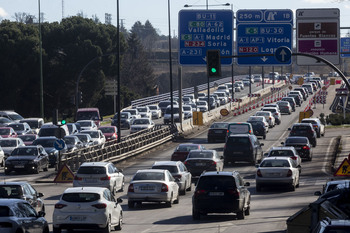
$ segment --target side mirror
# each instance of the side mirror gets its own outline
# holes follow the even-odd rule
[[[268,156],[268,153],[264,153],[263,156],[266,157]]]
[[[117,198],[117,202],[115,203],[122,203],[124,201],[120,198]]]
[[[247,182],[243,185],[249,187],[250,186],[250,182]]]
[[[37,195],[37,197],[43,197],[44,195],[44,194],[39,192]]]
[[[282,142],[281,141],[281,145],[284,145],[286,143]]]
[[[264,143],[260,143],[260,146],[264,146]]]
[[[289,131],[291,131],[291,128],[288,128]]]
[[[39,211],[38,213],[38,217],[45,217],[46,213],[43,211]]]
[[[316,196],[321,196],[323,194],[319,191],[317,191],[313,194]]]

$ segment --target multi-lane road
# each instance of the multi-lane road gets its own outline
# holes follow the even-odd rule
[[[243,220],[237,220],[233,214],[203,216],[199,221],[192,220],[192,191],[180,197],[180,203],[169,208],[162,205],[152,204],[144,204],[133,209],[128,209],[126,193],[127,187],[123,193],[117,193],[117,197],[122,197],[125,201],[121,204],[124,211],[124,223],[122,232],[155,232],[159,233],[176,232],[210,233],[217,232],[285,232],[287,227],[286,220],[297,211],[317,199],[313,194],[316,190],[321,190],[324,183],[331,177],[329,168],[332,160],[332,144],[336,137],[342,134],[341,129],[327,129],[325,137],[319,138],[314,153],[312,162],[303,162],[300,185],[294,193],[281,188],[267,189],[260,193],[255,192],[255,167],[244,163],[228,166],[223,169],[229,171],[235,170],[241,173],[246,181],[250,182],[249,190],[252,196],[251,205],[251,214]],[[4,176],[2,169],[0,169],[0,178],[9,181],[28,181],[34,185],[38,191],[45,194],[44,199],[47,213],[46,218],[52,225],[52,214],[54,206],[63,191],[73,184],[56,184],[49,182],[54,180],[53,170],[35,175],[18,175]],[[177,145],[184,142],[169,142],[134,159],[116,165],[120,168],[123,168],[126,179],[126,188],[132,176],[138,169],[150,168],[154,161],[169,160],[171,154]],[[298,112],[303,110],[306,104],[304,101],[304,105],[291,115],[283,115],[281,124],[271,129],[266,139],[261,140],[265,152],[272,146],[279,146],[281,141],[288,136],[288,127],[298,120]],[[215,149],[222,155],[224,143],[207,143],[206,136],[207,131],[205,130],[192,135],[186,142],[202,143],[207,149]],[[254,111],[249,113],[224,120],[226,121],[245,121]],[[36,181],[47,181],[43,183],[36,183]]]

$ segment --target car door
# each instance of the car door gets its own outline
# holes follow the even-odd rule
[[[37,196],[35,190],[31,189],[28,184],[24,184],[22,187],[23,191],[23,194],[25,198],[30,204],[37,212],[41,210],[39,207],[37,200]]]
[[[167,175],[167,180],[169,181],[171,188],[171,190],[173,191],[174,197],[173,195],[173,200],[177,199],[179,194],[179,187],[177,183],[176,183],[174,178],[168,170],[166,170],[165,173],[166,177]]]
[[[21,212],[23,216],[23,220],[22,223],[26,233],[42,233],[44,228],[44,222],[42,218],[39,218],[37,213],[33,207],[28,203],[23,202],[19,202],[21,203],[18,203],[18,207]]]
[[[39,147],[39,151],[40,161],[41,164],[40,164],[42,168],[46,168],[46,166],[47,166],[49,162],[48,160],[48,156],[44,149],[44,148]]]
[[[240,206],[244,207],[243,208],[248,206],[249,204],[249,194],[247,189],[244,185],[244,182],[242,177],[238,174],[237,174],[236,178],[235,176],[236,185],[239,191],[242,195],[240,195]]]
[[[111,217],[111,221],[112,225],[117,225],[119,222],[119,214],[118,205],[115,200],[114,197],[110,191],[111,190],[106,189],[105,191],[104,189],[103,196],[104,198],[107,203],[108,209],[108,213],[105,214],[112,216]]]
[[[183,174],[184,175],[187,182],[187,186],[186,189],[191,186],[191,181],[192,179],[191,174],[187,169],[185,165],[181,162],[179,164],[179,168],[180,170]]]
[[[113,176],[115,180],[116,186],[116,191],[120,190],[121,188],[122,190],[123,180],[123,174],[116,168],[114,164],[110,164],[110,166],[113,171]]]

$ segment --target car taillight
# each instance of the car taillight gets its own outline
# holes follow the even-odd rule
[[[55,204],[54,208],[57,209],[61,209],[67,206],[68,205],[62,204]]]
[[[128,192],[134,192],[134,188],[133,184],[130,184],[128,188]]]
[[[269,117],[270,121],[272,118],[273,117]]]
[[[240,192],[236,189],[231,189],[227,190],[228,194],[234,196],[239,197],[240,196]]]
[[[181,179],[182,175],[180,174],[172,176],[175,178]]]
[[[292,156],[291,159],[296,160],[297,160],[297,157],[296,156]]]
[[[106,177],[101,177],[100,180],[110,180],[112,178],[109,176],[104,176]]]
[[[204,190],[196,190],[194,194],[195,197],[197,197],[206,193],[208,191]]]
[[[162,192],[167,192],[168,190],[168,186],[166,184],[162,184],[161,191]]]
[[[262,174],[259,168],[257,171],[257,176],[262,177]]]
[[[74,176],[74,180],[82,180],[82,178],[77,176]]]
[[[184,165],[188,165],[188,161],[184,161]]]
[[[215,165],[218,164],[214,161],[212,161],[211,165]]]
[[[292,175],[292,171],[289,169],[287,173],[287,177],[291,177]]]
[[[108,206],[104,203],[101,203],[92,205],[94,207],[98,209],[104,209]]]
[[[307,150],[311,149],[307,146],[303,146],[302,149]]]

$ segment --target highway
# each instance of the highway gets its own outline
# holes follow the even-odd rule
[[[180,196],[180,203],[169,208],[162,205],[150,204],[144,204],[131,210],[128,209],[126,193],[129,181],[134,173],[139,169],[150,168],[154,161],[169,160],[172,152],[179,143],[190,142],[203,144],[207,149],[215,149],[222,155],[224,143],[207,143],[206,136],[207,130],[199,131],[184,141],[178,142],[169,142],[140,156],[117,165],[118,168],[122,168],[126,177],[126,187],[124,192],[116,195],[124,200],[122,207],[124,211],[124,219],[123,232],[153,232],[157,233],[176,232],[206,233],[221,232],[286,232],[286,220],[297,211],[317,199],[312,193],[322,189],[322,185],[329,179],[331,174],[329,169],[332,159],[331,146],[337,136],[342,134],[341,129],[336,129],[327,129],[325,137],[319,138],[315,147],[312,162],[303,162],[300,185],[294,193],[283,189],[266,189],[256,194],[255,187],[255,167],[244,163],[239,163],[234,166],[228,166],[223,169],[229,171],[235,170],[241,173],[245,180],[251,183],[249,190],[252,196],[251,205],[251,214],[243,220],[236,220],[234,214],[212,215],[203,216],[199,221],[192,220],[192,206],[191,199],[194,188],[184,196]],[[36,175],[19,175],[4,176],[3,171],[0,172],[0,179],[10,181],[30,181],[38,191],[45,193],[44,200],[47,212],[46,219],[52,224],[52,214],[54,206],[63,191],[72,184],[53,184],[54,172],[50,170]],[[282,123],[269,130],[266,140],[259,140],[264,144],[263,148],[266,152],[271,146],[278,146],[288,134],[287,128],[298,120],[299,111],[303,111],[308,100],[291,115],[282,115]],[[255,112],[251,110],[249,113],[232,118],[225,118],[225,121],[244,121]],[[45,183],[36,183],[35,180],[40,181]]]

